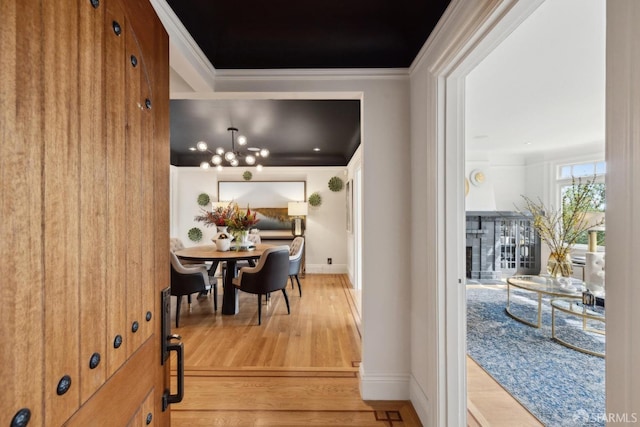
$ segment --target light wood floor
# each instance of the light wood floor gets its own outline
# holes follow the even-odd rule
[[[262,325],[257,326],[257,296],[240,293],[240,313],[232,317],[213,311],[212,296],[193,301],[191,313],[184,298],[179,328],[175,328],[175,305],[171,307],[173,333],[181,335],[185,350],[185,396],[183,402],[172,406],[172,426],[254,425],[269,426],[422,426],[410,401],[365,402],[360,399],[358,372],[361,350],[360,317],[360,297],[352,289],[345,275],[307,275],[302,281],[303,298],[299,297],[298,290],[287,289],[291,307],[291,315],[286,315],[286,307],[281,293],[272,294],[271,301],[263,306]],[[542,425],[469,358],[468,370],[469,426],[519,426]],[[177,365],[173,358],[172,367]]]
[[[193,301],[191,313],[183,301],[180,327],[171,331],[182,336],[185,350],[185,396],[183,402],[172,406],[172,426],[252,425],[271,426],[421,426],[420,422],[411,404],[405,401],[365,402],[360,399],[358,369],[361,358],[361,340],[358,301],[345,275],[307,275],[302,281],[303,298],[299,297],[298,290],[287,289],[291,307],[291,315],[287,315],[282,292],[272,294],[270,302],[263,306],[262,325],[257,326],[257,296],[240,293],[240,314],[233,316],[225,316],[213,311],[212,296]]]

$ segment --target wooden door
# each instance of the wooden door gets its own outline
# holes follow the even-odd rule
[[[0,425],[56,426],[61,425],[169,425],[169,414],[161,408],[162,395],[169,383],[169,364],[161,365],[160,335],[161,321],[160,291],[169,285],[169,225],[168,36],[147,0],[0,0],[0,138],[0,333],[3,338],[0,361],[3,394],[0,403]]]

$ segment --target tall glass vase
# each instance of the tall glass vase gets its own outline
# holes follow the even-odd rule
[[[234,229],[233,234],[235,238],[234,243],[235,241],[235,246],[238,250],[242,248],[246,248],[250,246],[250,242],[248,238],[248,230],[235,230]]]
[[[571,259],[569,251],[564,252],[551,252],[548,259],[547,270],[548,274],[555,278],[562,277],[571,277],[573,273]]]

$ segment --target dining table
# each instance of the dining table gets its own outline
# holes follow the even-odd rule
[[[264,244],[257,244],[247,248],[237,249],[233,247],[227,251],[219,251],[215,245],[205,245],[189,247],[175,251],[176,256],[181,259],[186,260],[206,262],[212,262],[209,272],[210,277],[214,275],[220,262],[226,262],[226,272],[223,276],[223,289],[222,314],[227,315],[234,315],[239,312],[238,293],[238,289],[233,285],[232,280],[237,274],[237,262],[242,260],[253,261],[257,260],[268,248],[274,247],[274,245]]]

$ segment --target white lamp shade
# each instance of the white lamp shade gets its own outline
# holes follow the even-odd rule
[[[605,230],[605,212],[590,211],[584,213],[582,218],[582,222],[586,225],[594,225],[588,229],[590,230],[597,231],[601,231]]]
[[[291,216],[303,216],[307,215],[308,211],[308,206],[306,202],[288,202],[288,215]]]

